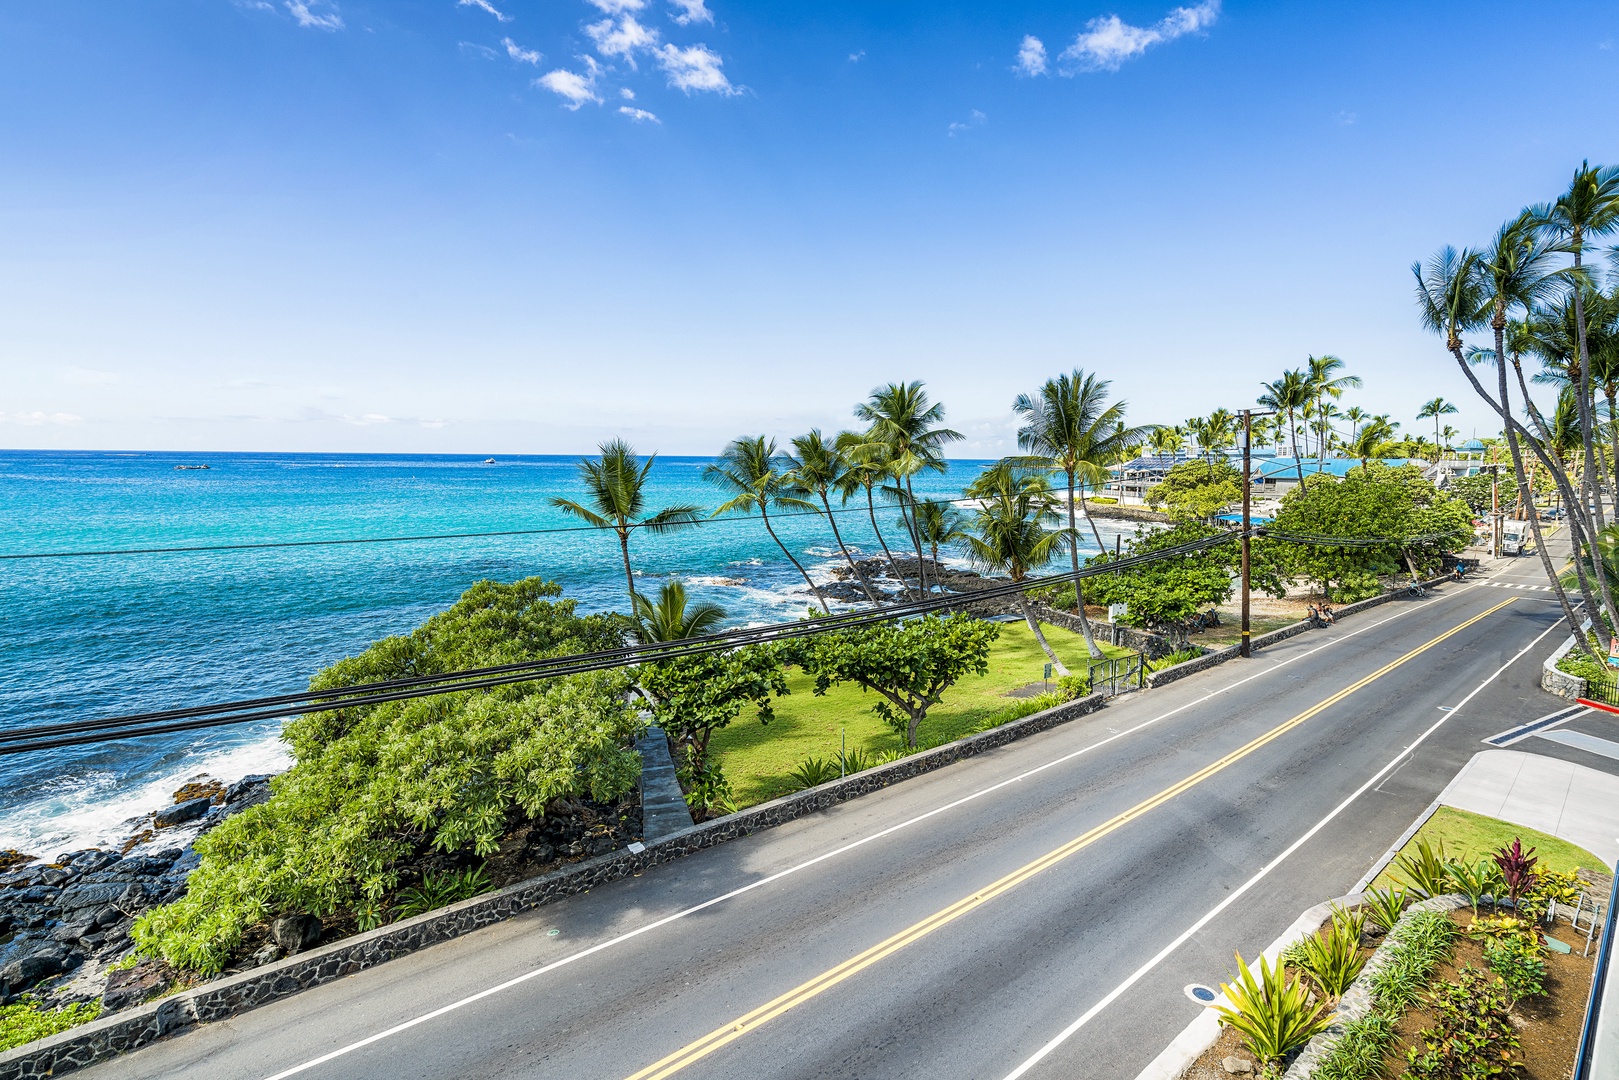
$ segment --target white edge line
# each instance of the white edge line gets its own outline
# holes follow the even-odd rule
[[[1057,1048],[1145,976],[1195,934],[1211,922],[1338,816],[1444,724],[1462,710],[1469,701],[1562,624],[1561,619],[1544,631],[1476,687],[1450,712],[1445,714],[1358,789],[1271,861],[1183,932],[1072,1023],[1006,1076],[1003,1080],[1017,1080]]]
[[[266,1080],[284,1080],[577,961],[848,852],[1086,754],[1146,728],[1315,653],[1427,607],[1423,605],[1405,607],[1393,615],[1327,641],[1221,687],[1130,728],[956,800],[718,896],[666,916],[418,1016],[270,1076]],[[1452,595],[1459,595],[1469,590],[1465,588]]]

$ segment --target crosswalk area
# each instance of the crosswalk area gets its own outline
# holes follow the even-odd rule
[[[1548,592],[1552,591],[1551,585],[1527,584],[1520,584],[1490,581],[1481,583],[1489,587],[1512,589],[1526,591],[1539,591]]]

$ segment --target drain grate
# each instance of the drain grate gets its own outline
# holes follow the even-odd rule
[[[1203,984],[1192,983],[1186,986],[1183,991],[1188,998],[1202,1005],[1208,1005],[1214,1002],[1218,995],[1217,991]]]

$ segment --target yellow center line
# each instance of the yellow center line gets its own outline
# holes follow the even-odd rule
[[[627,1080],[663,1080],[762,1025],[1021,884],[1237,762],[1426,651],[1516,601],[1512,597],[1446,631],[1180,781],[1001,878],[715,1030],[630,1076]]]

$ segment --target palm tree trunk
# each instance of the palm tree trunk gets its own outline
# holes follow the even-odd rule
[[[620,542],[623,565],[626,576],[627,589],[631,602],[631,614],[634,615],[634,600],[637,594],[634,584],[628,549],[628,530],[621,527],[617,530]]]
[[[868,499],[868,514],[876,536],[889,564],[891,574],[900,587],[902,595],[909,599],[910,592],[897,568],[897,564],[881,532],[875,516],[874,503],[873,484],[864,484]]]
[[[879,602],[872,588],[856,564],[842,539],[835,517],[830,507],[825,490],[819,493],[836,541],[848,565],[873,605],[878,605]]]
[[[761,505],[761,516],[768,533],[778,546],[798,570],[810,588],[816,599],[823,608],[823,613],[830,614],[828,606],[820,591],[803,567],[774,531],[768,520],[768,514]]]
[[[1294,418],[1293,408],[1289,407],[1287,413],[1291,444],[1297,472],[1298,482],[1301,487],[1303,482],[1302,462],[1299,453],[1297,433],[1297,428]]]
[[[1095,642],[1093,631],[1084,610],[1084,600],[1081,582],[1078,576],[1079,570],[1077,547],[1077,528],[1075,516],[1076,488],[1073,470],[1065,470],[1068,483],[1069,496],[1068,509],[1070,544],[1076,598],[1075,613],[1079,620],[1088,655],[1093,659],[1101,659],[1103,654]],[[1098,531],[1096,537],[1099,550],[1103,550]],[[1092,529],[1096,530],[1095,523],[1091,521]]]
[[[1036,640],[1053,665],[1055,671],[1061,676],[1065,677],[1071,674],[1069,670],[1056,655],[1043,633],[1024,594],[1018,593],[1018,604]]]
[[[1613,469],[1619,474],[1619,411],[1616,411],[1616,398],[1619,398],[1619,386],[1612,383],[1607,383],[1604,388],[1605,395],[1609,408],[1609,427],[1613,453]],[[1619,496],[1619,484],[1614,477],[1610,477],[1610,489],[1614,490],[1617,498]]]
[[[904,482],[906,506],[902,506],[902,516],[906,521],[911,534],[917,555],[919,580],[924,598],[929,594],[928,578],[926,572],[925,559],[919,525],[915,513],[915,500],[910,478],[906,475]]]

